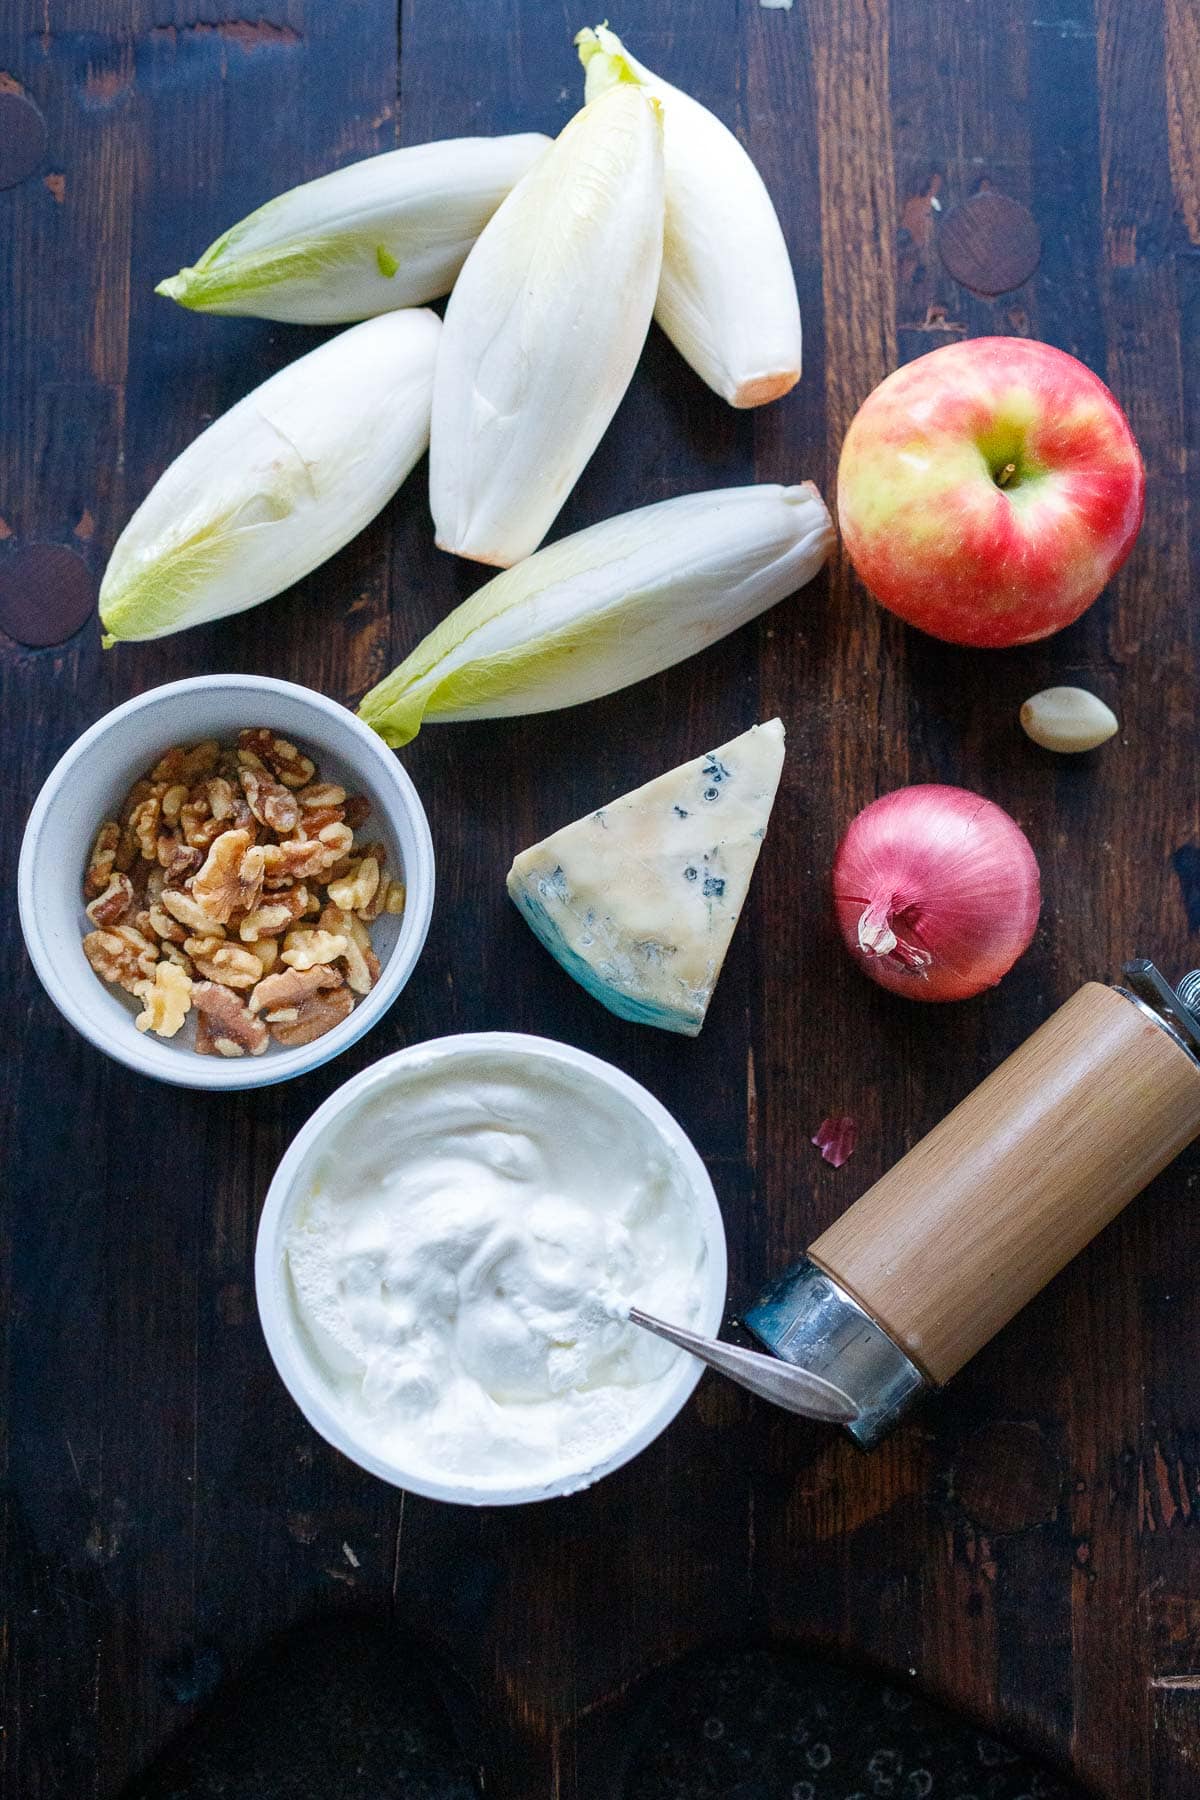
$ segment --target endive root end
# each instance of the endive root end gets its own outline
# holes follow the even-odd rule
[[[774,371],[755,376],[740,382],[729,398],[729,402],[734,408],[749,409],[769,403],[789,392],[799,381],[801,371],[797,368]]]
[[[512,566],[513,558],[474,549],[468,549],[445,541],[439,536],[435,536],[435,547],[444,552],[461,558],[499,569],[506,569]]]

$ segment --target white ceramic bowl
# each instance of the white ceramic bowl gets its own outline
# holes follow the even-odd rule
[[[136,1071],[175,1085],[207,1090],[233,1090],[266,1086],[312,1070],[349,1047],[383,1015],[409,979],[426,938],[434,894],[433,850],[426,815],[408,774],[380,738],[345,707],[313,691],[284,681],[245,675],[216,675],[180,681],[142,693],[97,721],[60,759],[38,795],[24,835],[18,875],[19,914],[28,951],[43,985],[64,1017],[96,1047]],[[389,867],[407,882],[407,907],[402,919],[383,915],[372,928],[372,941],[383,968],[378,983],[332,1031],[306,1045],[288,1049],[272,1044],[261,1056],[230,1059],[198,1055],[188,1043],[141,1033],[133,1025],[139,1002],[97,977],[84,956],[81,938],[90,927],[83,909],[81,881],[97,828],[168,747],[213,738],[231,742],[247,726],[267,726],[313,755],[322,776],[368,796],[373,806],[368,831],[387,846]]]
[[[685,1131],[651,1094],[619,1069],[572,1046],[524,1034],[483,1032],[457,1035],[412,1045],[386,1058],[344,1084],[313,1114],[286,1152],[269,1187],[257,1238],[255,1277],[259,1315],[272,1359],[294,1401],[317,1432],[352,1461],[385,1481],[433,1499],[476,1506],[520,1504],[576,1492],[631,1460],[667,1427],[691,1395],[704,1369],[697,1360],[681,1352],[665,1379],[658,1404],[609,1455],[585,1472],[510,1488],[477,1487],[460,1480],[435,1481],[380,1456],[356,1438],[335,1409],[296,1315],[286,1255],[286,1239],[295,1203],[307,1194],[324,1150],[347,1113],[416,1065],[427,1067],[431,1059],[484,1055],[546,1061],[621,1099],[649,1125],[682,1174],[695,1206],[707,1251],[704,1295],[694,1329],[715,1336],[722,1322],[727,1282],[727,1253],[722,1216],[708,1173]]]

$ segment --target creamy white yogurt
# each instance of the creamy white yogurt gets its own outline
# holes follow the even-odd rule
[[[571,1067],[526,1054],[484,1050],[397,1067],[392,1080],[339,1119],[285,1225],[287,1285],[296,1325],[331,1406],[358,1444],[417,1476],[483,1488],[587,1481],[657,1408],[681,1353],[627,1322],[630,1303],[684,1325],[697,1323],[705,1293],[707,1245],[691,1180],[649,1119],[632,1102]]]

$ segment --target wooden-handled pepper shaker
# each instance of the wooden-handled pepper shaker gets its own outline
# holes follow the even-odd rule
[[[744,1320],[770,1351],[831,1381],[858,1402],[859,1416],[847,1428],[862,1446],[874,1445],[925,1389],[943,1385],[1200,1132],[1200,971],[1187,976],[1174,990],[1151,962],[1126,964],[1123,987],[1088,983],[811,1245],[805,1261],[771,1285]]]

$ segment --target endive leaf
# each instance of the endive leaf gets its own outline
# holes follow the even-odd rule
[[[469,255],[448,306],[435,375],[429,491],[440,547],[504,567],[535,550],[599,441],[628,385],[649,327],[662,255],[663,191],[661,128],[657,108],[637,83],[619,83],[596,104],[583,109],[504,201]]]
[[[209,426],[166,470],[117,540],[101,586],[99,607],[108,645],[119,640],[152,638],[252,607],[300,579],[349,541],[389,500],[426,448],[439,320],[427,310],[408,310],[365,322],[335,337],[274,375]]]
[[[191,266],[159,284],[156,291],[194,310],[312,324],[334,324],[365,319],[389,311],[423,304],[449,292],[474,241],[507,193],[543,153],[550,139],[536,134],[450,139],[383,153],[296,187],[270,201],[229,229]]]
[[[743,147],[711,111],[637,62],[606,24],[579,33],[575,41],[586,72],[586,99],[590,103],[633,78],[663,107],[666,205],[663,265],[654,316],[684,357],[708,385],[736,407],[757,406],[779,397],[793,386],[801,374],[801,321],[793,271],[779,222],[765,185]]]
[[[423,723],[544,712],[599,698],[673,665],[732,631],[808,581],[826,560],[834,540],[829,514],[816,488],[808,483],[790,487],[767,484],[687,495],[610,519],[559,541],[489,581],[434,629],[401,665],[365,697],[358,712],[395,748],[411,741]]]

